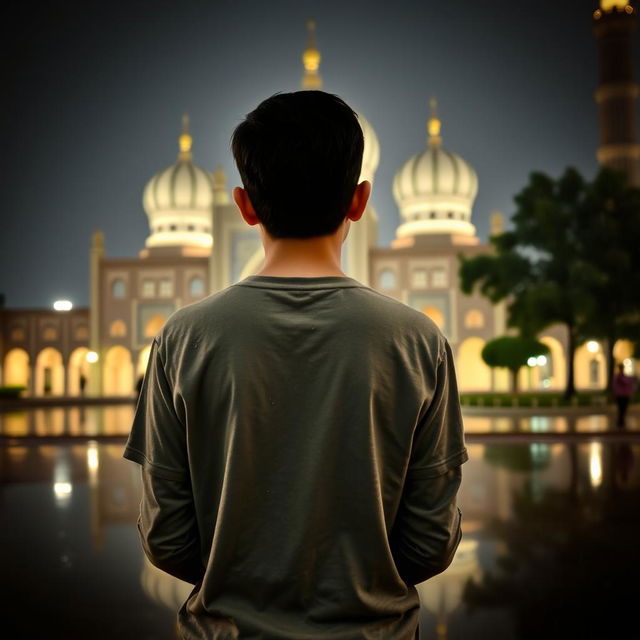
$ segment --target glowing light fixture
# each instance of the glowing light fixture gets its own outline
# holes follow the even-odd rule
[[[596,341],[592,340],[588,341],[586,346],[588,351],[591,353],[597,353],[599,349],[599,345]]]
[[[533,356],[528,358],[527,363],[528,366],[532,367],[536,366],[537,362],[537,358]]]
[[[97,352],[93,351],[89,351],[86,355],[86,361],[90,363],[94,363],[98,361],[99,360],[99,356]]]
[[[67,311],[71,310],[73,306],[71,301],[67,300],[58,300],[54,302],[53,306],[54,310],[59,311]]]
[[[541,355],[536,358],[536,364],[539,366],[543,366],[547,364],[547,358],[545,355]]]

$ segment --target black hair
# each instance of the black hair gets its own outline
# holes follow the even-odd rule
[[[364,145],[363,134],[355,112],[338,96],[317,90],[286,93],[277,93],[262,102],[236,127],[231,140],[232,152],[243,183],[258,218],[270,236],[278,238],[291,237],[302,238],[326,235],[335,232],[344,219],[352,199],[360,175]]]

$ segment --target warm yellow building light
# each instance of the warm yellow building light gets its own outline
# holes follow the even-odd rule
[[[99,356],[97,352],[93,351],[89,351],[88,353],[87,351],[86,358],[87,362],[91,363],[95,363],[99,360]]]
[[[600,6],[601,10],[609,12],[615,9],[620,10],[625,10],[628,6],[630,7],[628,0],[600,0]]]
[[[58,300],[54,302],[53,306],[54,310],[59,311],[67,311],[71,310],[73,306],[71,301],[67,300]]]

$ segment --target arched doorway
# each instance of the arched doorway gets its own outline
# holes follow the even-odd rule
[[[88,364],[86,357],[89,350],[85,347],[78,347],[71,353],[67,370],[67,394],[74,396],[82,395],[85,391],[88,380]]]
[[[122,346],[118,345],[108,349],[105,356],[103,375],[103,394],[109,396],[130,396],[134,392],[133,369],[132,359],[129,350]]]
[[[575,385],[577,389],[591,390],[602,389],[606,386],[606,363],[604,353],[601,344],[595,341],[589,341],[581,346],[575,351],[574,365]]]
[[[485,341],[478,337],[471,337],[464,340],[460,345],[457,352],[456,363],[456,368],[458,384],[461,391],[489,391],[491,388],[491,369],[483,361],[481,355],[482,350],[485,345]]]
[[[634,350],[634,346],[632,342],[628,340],[619,340],[614,344],[613,351],[613,355],[616,365],[620,363],[624,364],[626,375],[636,376],[636,363],[633,357]]]
[[[40,396],[47,395],[64,395],[64,379],[65,375],[62,355],[58,350],[52,347],[46,347],[40,351],[36,358],[35,379],[35,395]]]
[[[154,315],[149,318],[144,328],[144,336],[149,338],[153,338],[159,333],[163,326],[166,321],[166,317],[159,315]]]
[[[538,340],[549,347],[550,352],[547,356],[547,364],[540,368],[539,375],[541,385],[545,388],[552,390],[564,390],[566,385],[567,365],[562,345],[556,338],[549,336],[543,336]],[[549,383],[544,383],[546,379]]]
[[[3,385],[12,386],[25,386],[24,394],[28,393],[29,389],[30,372],[29,359],[28,353],[24,349],[18,348],[13,348],[7,352],[4,359],[3,376]]]

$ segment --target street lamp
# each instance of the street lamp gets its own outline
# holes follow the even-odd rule
[[[71,310],[73,306],[71,301],[67,300],[56,300],[53,304],[53,306],[54,310],[59,311],[67,311]]]

